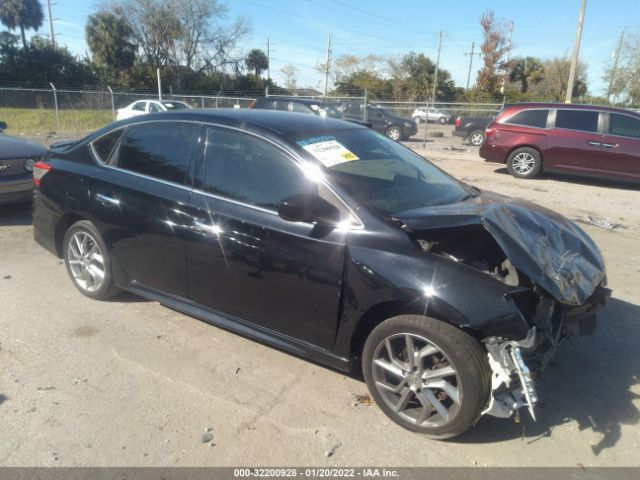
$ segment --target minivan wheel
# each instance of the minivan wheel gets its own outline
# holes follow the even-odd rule
[[[509,155],[507,162],[507,167],[510,174],[517,178],[532,178],[538,175],[542,169],[542,160],[539,152],[533,148],[523,147],[515,150]]]
[[[484,132],[481,130],[475,130],[468,136],[470,145],[479,146],[484,142]]]
[[[402,132],[400,128],[396,126],[390,126],[386,131],[386,136],[391,139],[395,141],[400,141],[402,138]]]
[[[382,410],[391,420],[408,429],[438,439],[450,438],[461,434],[474,424],[489,400],[491,380],[490,370],[484,350],[474,338],[458,329],[434,318],[417,315],[401,315],[386,320],[377,326],[368,337],[363,350],[362,363],[363,372],[369,391]]]
[[[91,222],[83,220],[73,224],[66,233],[63,242],[63,256],[68,273],[77,289],[88,297],[101,300],[109,298],[118,292],[118,288],[114,285],[111,272],[111,265],[106,246],[100,234]]]

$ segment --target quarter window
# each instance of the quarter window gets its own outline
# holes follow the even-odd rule
[[[149,112],[152,113],[161,112],[162,110],[162,109],[158,104],[154,103],[150,103],[149,106]]]
[[[629,116],[611,113],[609,121],[609,134],[635,138],[640,138],[640,120]]]
[[[92,144],[97,155],[102,162],[107,163],[112,152],[123,131],[122,129],[118,129],[105,135],[94,141]]]
[[[558,128],[570,129],[588,132],[598,132],[598,112],[594,111],[580,110],[568,110],[558,109],[556,116],[556,121],[555,126]]]
[[[209,129],[205,159],[204,188],[209,193],[256,206],[275,210],[283,199],[296,194],[317,193],[317,185],[306,177],[298,166],[281,150],[265,141],[248,134],[231,130]]]
[[[145,108],[146,102],[142,101],[138,102],[137,102],[132,106],[132,110],[139,111],[145,111]]]
[[[160,124],[148,124],[129,127],[117,150],[110,159],[110,163],[120,168],[180,184],[184,184],[189,161],[194,143],[197,126],[192,124],[178,123],[164,123]]]
[[[545,128],[547,123],[548,110],[525,110],[517,113],[504,122],[509,124],[541,128]]]

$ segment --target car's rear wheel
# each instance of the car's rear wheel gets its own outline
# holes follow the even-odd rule
[[[435,438],[443,439],[459,435],[468,429],[479,417],[489,398],[491,377],[485,352],[474,338],[454,327],[436,319],[418,315],[401,315],[384,321],[374,329],[366,340],[362,361],[363,372],[369,391],[382,410],[391,420],[408,429]]]
[[[472,131],[468,138],[469,138],[469,142],[471,145],[478,146],[482,145],[484,141],[485,135],[484,136],[484,131],[480,130],[475,130],[473,131]]]
[[[400,127],[396,126],[390,126],[386,131],[386,136],[391,139],[395,141],[400,141],[402,138],[402,131]]]
[[[84,220],[73,224],[66,233],[63,242],[63,256],[68,273],[77,289],[86,296],[101,300],[109,298],[118,292],[118,288],[114,285],[112,276],[110,259],[104,242],[100,234],[91,222]]]
[[[515,150],[510,154],[507,160],[507,167],[510,174],[517,178],[521,178],[525,179],[532,178],[538,175],[542,169],[542,159],[540,153],[535,149],[527,147],[523,147]]]
[[[414,119],[413,120],[418,124],[419,124],[423,121],[422,120],[420,116],[416,116],[412,118]]]
[[[445,124],[447,121],[445,117],[440,117],[439,122],[441,124]]]

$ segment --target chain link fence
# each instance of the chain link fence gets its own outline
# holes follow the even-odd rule
[[[8,124],[8,134],[27,136],[53,135],[77,138],[102,127],[115,119],[117,110],[138,100],[157,99],[157,93],[99,91],[60,89],[51,84],[49,88],[0,87],[0,120]],[[469,103],[437,102],[433,104],[424,102],[369,99],[366,92],[364,96],[300,96],[299,98],[314,99],[332,104],[343,116],[367,121],[373,107],[384,108],[401,117],[412,118],[420,123],[426,119],[430,122],[451,123],[459,116],[491,117],[504,105],[497,103]],[[195,108],[248,108],[255,98],[254,94],[232,96],[228,95],[196,95],[184,93],[170,93],[162,98],[181,101]],[[265,96],[283,99],[291,95],[271,95],[266,91]],[[448,121],[441,121],[442,116],[432,112],[443,112]]]

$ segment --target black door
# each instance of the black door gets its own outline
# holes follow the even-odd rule
[[[99,169],[93,183],[91,194],[95,216],[114,261],[114,274],[119,283],[134,282],[146,287],[187,297],[186,237],[191,225],[186,209],[190,194],[187,178],[191,155],[196,151],[197,138],[201,127],[193,123],[153,122],[128,127],[109,158],[102,158],[109,164]],[[94,148],[99,151],[99,140],[94,143]]]
[[[344,231],[316,227],[310,224],[285,221],[276,214],[277,205],[282,199],[294,194],[315,192],[322,193],[324,188],[306,177],[291,157],[278,147],[261,138],[234,130],[212,127],[208,132],[203,166],[198,175],[198,185],[203,192],[193,194],[191,206],[199,212],[194,222],[193,237],[188,243],[189,296],[194,301],[255,324],[328,349],[333,343],[337,325],[344,258]]]

